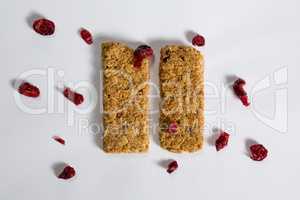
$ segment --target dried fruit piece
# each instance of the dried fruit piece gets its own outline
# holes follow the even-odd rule
[[[245,96],[241,96],[240,99],[243,105],[245,106],[249,106],[250,104],[249,99],[248,101],[248,97],[246,94]]]
[[[67,165],[59,175],[58,178],[63,179],[69,179],[75,176],[76,173],[74,168],[68,165],[68,167]]]
[[[89,44],[89,45],[93,43],[93,38],[91,33],[86,29],[82,28],[80,31],[81,38],[88,44]]]
[[[167,131],[170,133],[176,133],[177,131],[177,129],[178,127],[176,122],[173,122],[169,124]]]
[[[84,100],[84,99],[83,95],[80,94],[71,90],[70,88],[65,88],[63,93],[65,97],[71,101],[76,105],[77,105],[81,104]]]
[[[228,145],[229,136],[230,136],[228,133],[224,132],[222,132],[218,138],[215,143],[216,149],[218,151],[222,149]]]
[[[201,35],[197,34],[192,40],[192,44],[195,46],[204,46],[205,44],[205,38]]]
[[[136,68],[140,68],[142,64],[143,60],[143,59],[148,58],[146,59],[151,59],[153,55],[153,50],[150,46],[146,45],[140,45],[134,52],[134,67]]]
[[[56,141],[60,143],[61,144],[65,145],[65,140],[62,138],[58,136],[53,136],[52,138]]]
[[[18,89],[19,93],[26,96],[31,97],[38,97],[40,95],[40,91],[39,88],[27,82],[25,82],[21,84]]]
[[[261,144],[255,144],[250,146],[250,153],[251,153],[250,155],[251,159],[256,161],[260,161],[264,160],[267,156],[268,154],[268,150]]]
[[[244,80],[240,78],[238,79],[234,82],[233,87],[234,92],[239,99],[240,99],[244,106],[249,106],[250,104],[246,91],[244,89],[244,85],[246,84],[245,80]]]
[[[53,22],[50,20],[43,18],[39,19],[38,19],[33,22],[33,29],[38,33],[42,35],[52,35],[55,31],[55,26],[54,22]]]
[[[167,169],[167,172],[170,173],[174,172],[178,167],[178,165],[177,161],[173,160],[175,161],[170,162]]]

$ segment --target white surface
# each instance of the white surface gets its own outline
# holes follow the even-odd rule
[[[299,152],[299,80],[300,66],[299,55],[300,50],[299,1],[259,0],[244,1],[236,0],[219,1],[197,0],[193,1],[165,0],[106,1],[96,0],[91,1],[31,0],[24,1],[10,0],[2,0],[0,4],[1,29],[0,34],[1,97],[0,168],[0,199],[41,199],[45,200],[60,199],[68,200],[81,199],[126,199],[130,200],[153,199],[283,199],[299,199],[299,171],[300,167]],[[78,126],[78,119],[89,119],[89,124],[95,123],[99,124],[99,105],[89,113],[83,114],[75,113],[75,121],[68,114],[73,107],[69,102],[65,102],[64,112],[57,111],[62,98],[56,90],[51,91],[55,86],[63,83],[74,84],[84,81],[91,82],[99,91],[99,63],[97,47],[101,38],[110,38],[141,43],[147,43],[156,48],[156,57],[160,57],[157,50],[164,41],[179,41],[189,44],[185,34],[189,31],[196,31],[206,36],[207,46],[199,49],[204,53],[206,61],[206,107],[207,111],[206,118],[207,125],[206,138],[211,136],[211,129],[223,122],[231,136],[229,147],[218,153],[206,141],[204,149],[200,153],[179,155],[167,152],[159,147],[152,137],[149,153],[141,155],[106,155],[95,142],[101,135],[90,132],[80,133]],[[41,87],[42,97],[36,100],[22,98],[28,107],[46,108],[46,114],[30,114],[18,107],[10,81],[24,73],[36,68],[46,73],[49,68],[55,72],[54,85],[47,86],[47,76],[31,76],[26,79]],[[239,75],[247,80],[247,88],[250,95],[259,87],[268,86],[269,75],[271,87],[257,94],[250,108],[246,109],[228,90],[224,90],[227,77],[233,74]],[[39,13],[56,22],[56,31],[53,37],[42,37],[34,32],[27,23],[33,13]],[[270,155],[264,162],[253,162],[246,154],[246,139],[253,139],[265,145],[269,149]],[[53,167],[64,161],[74,166],[78,174],[73,181],[63,181],[56,178]],[[78,29],[83,26],[92,31],[96,38],[96,44],[89,46],[84,43],[78,35]],[[180,166],[176,172],[170,175],[158,164],[165,159],[176,159]],[[62,146],[50,138],[56,134],[66,138],[67,146]],[[152,67],[151,80],[157,84],[158,66],[157,61]],[[273,74],[279,69],[284,69],[275,75],[277,82],[284,82],[279,86],[274,84]],[[58,76],[59,69],[65,73],[63,77]],[[155,100],[151,109],[158,108]],[[286,83],[285,69],[288,73],[288,83]],[[215,97],[211,94],[215,86]],[[258,82],[267,78],[262,84]],[[288,97],[284,94],[288,90]],[[53,103],[50,97],[54,97]]]

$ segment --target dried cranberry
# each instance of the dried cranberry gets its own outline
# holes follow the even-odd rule
[[[65,97],[71,101],[76,105],[77,105],[81,104],[84,100],[84,99],[83,95],[80,94],[71,90],[70,88],[65,88],[63,93]]]
[[[134,64],[133,64],[136,69],[137,67],[137,69],[141,67],[143,59],[138,58],[134,58]]]
[[[178,126],[176,122],[173,122],[169,124],[168,129],[167,128],[168,133],[176,133],[177,131]]]
[[[26,96],[31,97],[38,97],[40,95],[40,91],[39,88],[27,82],[25,82],[21,84],[18,89],[19,93]]]
[[[66,166],[63,170],[59,175],[58,178],[63,179],[69,179],[75,176],[76,173],[74,168],[70,166]]]
[[[240,79],[238,79],[234,82],[233,87],[235,93],[238,97],[247,95],[247,94],[243,88],[246,83],[245,80],[238,78]]]
[[[204,46],[205,44],[205,38],[202,36],[198,34],[199,35],[194,36],[194,38],[192,40],[192,44],[195,46]]]
[[[243,105],[245,106],[249,106],[250,104],[249,99],[248,101],[248,96],[246,95],[242,96],[241,95],[240,99]]]
[[[230,135],[228,133],[224,132],[222,132],[219,137],[216,141],[215,144],[217,152],[218,151],[222,149],[227,146],[229,138]]]
[[[58,136],[53,136],[52,138],[56,141],[60,143],[61,144],[65,145],[65,140],[62,138]]]
[[[93,42],[93,38],[91,33],[87,30],[83,28],[80,30],[80,32],[81,38],[88,44],[92,44]]]
[[[251,156],[250,154],[251,159],[255,160],[256,161],[261,161],[265,159],[267,157],[268,151],[263,145],[259,144],[255,144],[250,146],[250,150]]]
[[[134,67],[137,68],[141,67],[143,60],[143,59],[148,58],[148,59],[152,58],[153,54],[153,50],[150,46],[146,45],[140,45],[134,52]]]
[[[234,92],[239,99],[240,99],[244,106],[249,106],[250,104],[246,91],[244,89],[244,85],[246,84],[245,80],[238,78],[240,79],[238,79],[234,82],[233,87]]]
[[[167,172],[170,173],[174,172],[178,167],[178,165],[177,161],[173,160],[175,161],[170,162],[168,165]]]
[[[55,31],[55,26],[54,22],[51,21],[47,19],[43,18],[39,19],[38,19],[33,22],[33,29],[38,33],[42,35],[52,35]]]

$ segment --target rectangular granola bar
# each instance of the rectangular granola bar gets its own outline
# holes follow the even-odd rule
[[[204,66],[203,58],[199,51],[191,47],[184,46],[170,45],[162,48],[161,51],[159,75],[160,81],[160,93],[161,97],[160,114],[160,129],[159,134],[161,147],[162,147],[172,152],[180,153],[181,152],[193,152],[202,148],[203,144],[204,114]]]
[[[144,59],[141,67],[137,69],[133,67],[133,55],[134,51],[130,48],[123,44],[115,42],[102,43],[102,56],[104,72],[104,130],[103,147],[105,152],[114,153],[125,153],[144,152],[148,150],[149,143],[148,116],[148,96],[149,88],[148,84],[149,76],[149,59]]]

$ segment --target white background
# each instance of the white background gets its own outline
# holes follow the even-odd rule
[[[58,199],[71,200],[78,199],[126,199],[130,200],[153,199],[288,199],[299,199],[300,162],[299,157],[299,74],[300,31],[299,22],[300,14],[299,9],[300,3],[296,0],[253,0],[249,1],[233,0],[222,1],[210,0],[181,1],[177,0],[118,1],[108,0],[63,1],[59,0],[0,0],[0,68],[1,110],[0,153],[0,200],[37,199],[49,200]],[[15,91],[11,84],[12,80],[18,78],[22,73],[37,69],[47,72],[48,67],[53,69],[55,74],[55,85],[62,83],[74,84],[86,81],[92,84],[100,92],[100,81],[99,43],[104,39],[110,39],[126,41],[134,48],[141,43],[150,44],[155,50],[158,59],[161,45],[167,43],[183,43],[189,45],[191,30],[203,34],[206,38],[206,46],[200,49],[206,57],[205,76],[207,83],[206,109],[214,112],[206,113],[205,147],[201,152],[190,154],[174,154],[161,149],[157,143],[157,133],[151,136],[151,143],[149,153],[140,155],[109,155],[104,153],[99,146],[101,136],[92,132],[81,133],[77,120],[86,120],[90,123],[100,124],[101,98],[90,96],[98,101],[97,107],[87,114],[75,114],[73,125],[68,124],[68,114],[74,106],[65,100],[65,108],[63,113],[58,112],[58,99],[63,99],[57,90],[52,91],[52,86],[47,88],[47,76],[32,76],[25,78],[41,88],[41,97],[37,99],[22,98],[22,102],[31,108],[46,108],[46,114],[30,114],[18,106],[14,97]],[[222,92],[221,88],[227,87],[229,78],[234,74],[246,79],[249,95],[253,97],[251,92],[263,78],[272,77],[275,71],[282,68],[288,71],[288,83],[276,85],[257,93],[250,107],[245,109],[229,90]],[[42,15],[56,22],[55,36],[45,37],[36,34],[29,25],[35,15]],[[217,153],[214,147],[208,143],[214,126],[221,127],[221,122],[231,135],[229,147]],[[263,144],[269,149],[269,157],[262,162],[254,162],[247,155],[247,146],[252,139]],[[61,163],[69,163],[77,169],[77,175],[73,180],[67,181],[58,179],[55,174],[61,167]],[[85,27],[91,31],[96,39],[93,46],[86,45],[77,34],[80,27]],[[167,159],[176,159],[180,165],[178,170],[171,175],[166,172],[162,165]],[[158,70],[157,58],[155,64],[151,66],[151,81],[157,84]],[[51,139],[52,135],[60,135],[66,139],[66,145],[62,146]],[[278,88],[282,89],[283,101],[274,98]],[[152,100],[152,109],[157,109],[157,101]],[[268,119],[270,122],[258,118],[255,113]],[[53,104],[48,100],[49,96],[54,97]],[[64,72],[62,77],[57,75],[59,70]],[[55,106],[53,111],[49,108],[48,103]],[[151,118],[157,121],[157,114]],[[277,121],[272,120],[277,115]],[[288,89],[288,96],[284,94]]]

